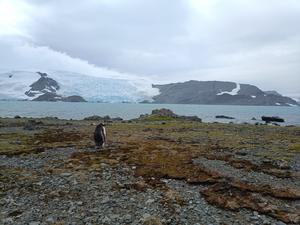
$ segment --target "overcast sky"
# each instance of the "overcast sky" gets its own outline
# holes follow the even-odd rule
[[[190,80],[217,80],[234,81],[253,84],[264,90],[277,90],[282,93],[291,96],[300,96],[300,0],[294,0],[109,0],[0,0],[0,70],[50,70],[65,70],[101,76],[126,76],[132,74],[150,79],[155,83],[163,83]]]

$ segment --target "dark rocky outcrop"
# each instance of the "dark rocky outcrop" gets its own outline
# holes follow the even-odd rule
[[[101,120],[105,121],[103,120],[108,120],[112,119],[108,116],[104,116],[104,117],[96,115],[92,115],[94,116],[85,117],[84,120],[92,120],[90,121],[100,120],[103,121]]]
[[[104,116],[92,115],[94,116],[85,117],[84,120],[93,121],[102,121],[106,122],[119,121],[123,121],[123,119],[119,117],[113,118],[112,118],[109,116],[108,115]]]
[[[216,116],[215,117],[215,118],[220,119],[236,119],[233,117],[222,115],[218,115]]]
[[[29,97],[34,97],[39,94],[44,93],[56,93],[56,91],[60,89],[60,87],[58,83],[53,79],[48,77],[46,73],[37,72],[41,77],[35,82],[29,86],[32,88],[30,90],[25,92],[25,94]]]
[[[173,117],[174,118],[179,116],[177,115],[169,109],[161,108],[162,109],[158,109],[152,110],[152,113],[150,114],[154,115],[165,116],[169,117]]]
[[[261,119],[267,123],[274,122],[285,122],[283,118],[272,116],[273,117],[266,116],[262,116]]]
[[[42,125],[45,124],[41,121],[32,120],[28,120],[25,124],[23,128],[24,130],[28,130],[30,131],[38,129],[38,125]]]
[[[180,116],[178,117],[184,120],[198,122],[202,122],[202,119],[196,116]]]
[[[47,73],[37,72],[41,77],[35,82],[34,83],[30,85],[31,89],[25,92],[26,95],[33,98],[32,101],[50,101],[54,102],[58,101],[71,102],[86,102],[86,101],[83,97],[76,95],[68,96],[64,96],[57,94],[57,92],[60,88],[58,82],[51,78],[49,78]]]
[[[87,102],[83,97],[76,95],[72,95],[74,96],[70,96],[62,98],[62,101],[67,102]]]
[[[86,102],[86,100],[80,96],[75,96],[63,97],[60,95],[53,93],[46,93],[42,95],[41,95],[34,99],[32,100],[35,101],[48,101],[55,102],[59,101],[70,102]]]
[[[61,101],[62,99],[62,97],[61,96],[56,94],[57,93],[52,93],[46,92],[48,93],[45,93],[41,95],[36,98],[35,98],[31,101],[53,101],[51,102]]]
[[[166,120],[173,119],[177,119],[181,120],[198,122],[202,122],[202,119],[196,116],[181,116],[176,114],[172,111],[170,109],[162,108],[160,109],[156,109],[151,111],[153,112],[149,115],[150,114],[144,114],[140,115],[139,119],[145,119],[145,120],[149,119],[157,120],[161,120],[168,119]]]

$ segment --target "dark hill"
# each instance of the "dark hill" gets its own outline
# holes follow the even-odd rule
[[[152,86],[159,89],[160,93],[159,95],[153,97],[155,103],[184,104],[213,104],[236,105],[252,105],[285,106],[298,105],[298,103],[291,98],[272,93],[268,93],[261,90],[254,85],[244,84],[238,84],[233,82],[213,81],[196,81],[192,80],[187,82],[179,83],[174,83],[162,85],[154,85]]]

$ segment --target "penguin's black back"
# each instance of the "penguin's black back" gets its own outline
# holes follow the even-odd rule
[[[103,124],[100,124],[96,126],[94,133],[94,137],[95,145],[98,147],[103,147],[106,141],[106,136],[105,129]]]

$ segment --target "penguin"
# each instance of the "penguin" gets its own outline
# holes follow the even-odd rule
[[[105,147],[106,141],[106,134],[105,125],[102,123],[100,123],[100,124],[96,126],[94,133],[94,139],[96,148],[99,148],[100,149]]]

